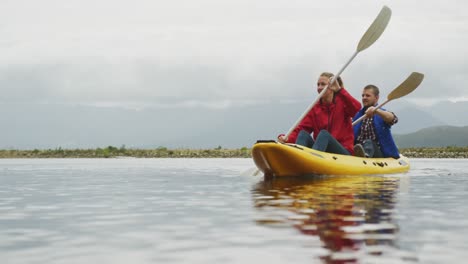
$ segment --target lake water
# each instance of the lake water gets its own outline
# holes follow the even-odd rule
[[[386,176],[346,177],[328,177],[264,181],[262,177],[242,174],[254,165],[251,159],[38,159],[10,160],[0,160],[0,255],[1,263],[196,263],[432,263],[464,263],[468,258],[468,160],[414,159],[409,173]]]

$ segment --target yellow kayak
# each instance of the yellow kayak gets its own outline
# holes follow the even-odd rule
[[[410,167],[408,159],[401,154],[399,159],[389,158],[366,158],[322,152],[299,145],[278,143],[274,141],[259,141],[252,147],[252,155],[255,163],[259,170],[263,172],[267,177],[291,176],[310,175],[356,175],[379,174],[400,173],[408,171]]]

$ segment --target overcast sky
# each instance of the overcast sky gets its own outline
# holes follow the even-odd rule
[[[389,6],[393,12],[389,25],[379,40],[372,46],[359,54],[342,75],[346,86],[354,96],[359,96],[361,88],[369,82],[380,86],[383,94],[394,88],[414,70],[426,74],[423,85],[409,97],[414,100],[456,99],[468,101],[468,90],[465,86],[468,81],[468,2],[460,0],[433,1],[399,0],[390,1],[368,0],[343,1],[281,0],[146,0],[40,0],[0,0],[0,102],[72,103],[106,105],[185,107],[207,106],[217,108],[274,101],[289,102],[313,99],[316,95],[315,86],[317,76],[323,71],[338,71],[354,52],[360,38],[384,5]]]

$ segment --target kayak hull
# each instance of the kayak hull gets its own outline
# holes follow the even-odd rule
[[[269,142],[259,142],[254,145],[252,149],[252,153],[253,159],[258,169],[263,172],[265,176],[272,177],[312,175],[358,175],[399,173],[407,172],[410,167],[409,160],[405,157],[401,155],[399,159],[389,158],[366,158],[322,152],[302,146],[294,144],[285,144],[273,141]]]

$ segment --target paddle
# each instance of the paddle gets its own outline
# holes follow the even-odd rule
[[[358,44],[356,51],[348,61],[332,79],[329,84],[324,88],[315,100],[304,112],[301,116],[289,130],[285,137],[288,138],[289,136],[307,114],[315,105],[320,99],[326,91],[330,85],[334,83],[340,75],[357,55],[360,52],[366,49],[374,43],[382,34],[386,27],[389,22],[391,15],[391,9],[386,6],[384,6],[380,12],[371,25],[364,34]]]
[[[286,135],[286,139],[312,108],[321,98],[328,88],[328,86],[334,83],[340,75],[357,55],[360,52],[366,49],[372,45],[382,34],[389,22],[391,15],[391,10],[388,6],[384,6],[378,15],[370,26],[361,38],[359,42],[355,52],[345,65],[341,69],[332,79],[329,84],[324,88],[315,100],[290,129]],[[254,176],[259,174],[258,168],[253,174]]]
[[[424,74],[423,74],[416,72],[412,72],[409,77],[404,81],[387,96],[387,100],[383,103],[377,106],[375,110],[379,109],[389,102],[396,99],[400,98],[410,93],[416,89],[424,79]],[[363,120],[366,116],[367,115],[363,115],[352,123],[353,126],[357,124]]]

